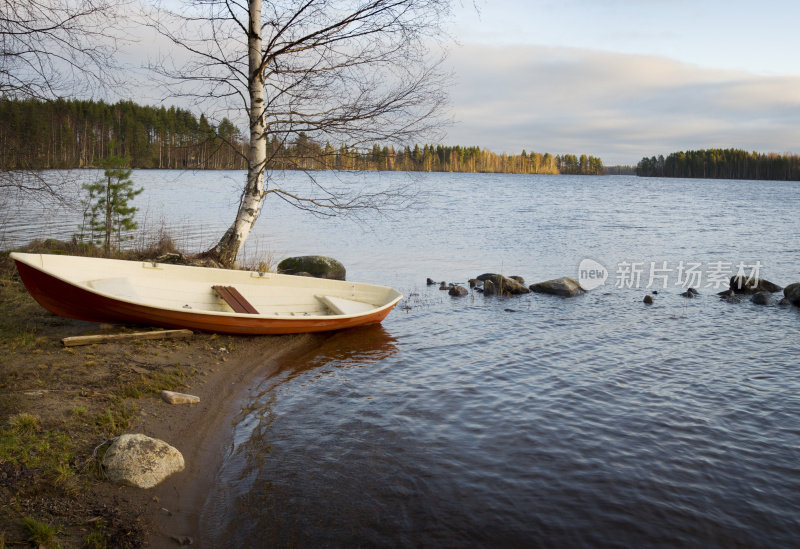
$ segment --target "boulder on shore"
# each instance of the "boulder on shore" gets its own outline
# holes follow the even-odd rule
[[[771,293],[780,291],[783,288],[765,279],[755,277],[752,278],[741,275],[737,275],[730,278],[730,289],[739,294],[755,294],[761,292],[769,292]]]
[[[145,489],[154,487],[172,474],[183,470],[185,465],[183,456],[179,451],[162,440],[151,438],[142,434],[125,434],[115,439],[105,454],[102,464],[108,479],[114,482]]]
[[[563,297],[572,297],[586,293],[575,279],[567,277],[562,278],[550,280],[531,285],[530,290],[537,293],[543,293],[562,296]]]
[[[784,288],[784,295],[787,300],[791,303],[797,306],[800,306],[800,283],[793,283]]]
[[[278,273],[284,274],[295,275],[301,273],[308,273],[312,277],[337,280],[345,280],[346,274],[346,270],[342,263],[333,258],[322,256],[301,256],[286,258],[278,264]]]

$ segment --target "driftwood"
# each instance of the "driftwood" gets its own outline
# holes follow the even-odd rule
[[[61,339],[64,346],[68,347],[93,344],[132,340],[170,339],[190,337],[194,334],[191,330],[183,329],[177,330],[166,330],[142,332],[119,334],[105,334],[81,336],[68,337]]]

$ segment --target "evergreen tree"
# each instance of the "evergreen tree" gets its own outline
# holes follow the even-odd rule
[[[82,186],[89,195],[84,202],[84,222],[81,227],[80,240],[86,239],[85,231],[88,227],[90,242],[102,245],[107,254],[114,245],[118,251],[125,234],[139,227],[134,219],[137,208],[130,205],[130,201],[142,192],[142,188],[134,189],[130,169],[123,167],[130,164],[130,159],[111,156],[102,162],[105,168],[104,178]]]

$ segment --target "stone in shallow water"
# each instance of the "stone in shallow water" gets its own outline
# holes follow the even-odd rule
[[[543,293],[562,296],[563,297],[573,297],[585,293],[576,280],[568,277],[562,277],[562,278],[550,280],[534,284],[529,287],[531,291],[538,293]]]
[[[736,293],[751,294],[762,292],[776,292],[782,289],[780,286],[762,278],[751,278],[740,275],[731,277],[730,282],[730,289]]]
[[[786,300],[795,305],[800,306],[800,283],[792,283],[787,286],[784,290],[784,295]]]
[[[278,265],[278,272],[285,274],[294,274],[305,273],[309,274],[313,277],[326,279],[345,280],[346,276],[346,270],[342,263],[333,258],[322,256],[300,256],[283,259]]]

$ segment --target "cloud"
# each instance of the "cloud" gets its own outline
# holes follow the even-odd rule
[[[608,164],[634,164],[643,157],[696,148],[732,147],[763,152],[791,152],[800,139],[800,76],[760,76],[743,72],[711,70],[658,57],[541,46],[503,46],[465,45],[452,52],[450,61],[458,82],[451,93],[456,125],[448,130],[447,144],[478,145],[497,152],[531,151],[598,155]]]

